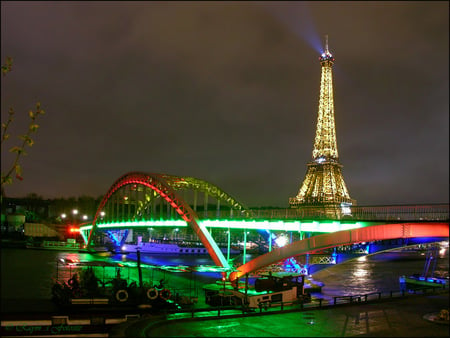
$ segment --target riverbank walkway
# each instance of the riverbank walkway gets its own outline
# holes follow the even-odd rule
[[[202,337],[352,337],[356,336],[369,337],[449,337],[449,327],[448,322],[444,323],[431,320],[440,310],[449,308],[449,297],[448,290],[443,292],[418,294],[409,294],[404,297],[388,298],[372,302],[350,303],[331,306],[298,309],[284,312],[260,311],[244,316],[237,311],[235,315],[217,316],[217,311],[211,311],[209,316],[203,317],[195,317],[170,315],[164,316],[145,316],[114,327],[110,332],[109,337],[185,337],[189,336]]]

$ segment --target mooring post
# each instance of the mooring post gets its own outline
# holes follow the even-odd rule
[[[141,289],[143,285],[142,284],[142,277],[141,262],[140,255],[140,251],[138,248],[137,253],[137,264],[139,276],[139,285]]]

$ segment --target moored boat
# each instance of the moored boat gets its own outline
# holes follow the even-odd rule
[[[399,277],[400,286],[402,290],[409,289],[407,290],[427,287],[440,288],[449,288],[449,280],[448,271],[446,275],[444,275],[435,271],[436,263],[439,257],[439,253],[442,249],[441,250],[438,244],[434,246],[430,247],[426,253],[426,258],[422,274],[415,274],[408,276],[403,275]],[[446,243],[448,249],[448,242],[443,242]]]
[[[180,308],[176,301],[172,291],[164,284],[164,280],[160,280],[158,285],[143,281],[142,276],[140,262],[138,261],[137,267],[139,271],[139,281],[131,280],[128,273],[122,273],[123,269],[132,269],[134,266],[129,266],[119,263],[103,261],[88,261],[84,262],[74,261],[67,259],[61,259],[57,261],[57,272],[56,281],[52,287],[52,300],[61,307],[77,307],[102,306],[110,308],[136,308],[136,307],[149,309],[150,311],[169,310],[175,310]],[[123,278],[126,274],[129,278]]]
[[[399,278],[400,284],[404,283],[405,284],[407,288],[416,287],[431,287],[448,288],[449,284],[449,278],[429,277],[427,277],[416,274],[417,275],[407,276],[402,276]]]
[[[34,249],[50,250],[65,251],[78,251],[82,248],[81,244],[77,242],[73,239],[67,239],[67,241],[49,241],[49,240],[34,244],[35,243],[28,243],[25,248]]]
[[[234,305],[247,307],[251,311],[257,308],[266,309],[269,307],[287,305],[303,302],[310,302],[311,298],[309,293],[305,293],[304,287],[305,281],[305,275],[299,274],[293,274],[280,273],[261,276],[255,280],[254,285],[249,285],[247,280],[245,283],[237,281],[231,282],[219,281],[215,284],[208,284],[203,287],[205,294],[205,303],[212,306]]]
[[[121,248],[119,253],[134,253],[139,250],[141,253],[156,254],[189,255],[205,255],[209,254],[207,250],[204,246],[200,245],[186,245],[175,243],[141,242],[137,244],[124,244]],[[240,254],[240,250],[230,248],[230,254],[235,255]],[[220,248],[223,254],[227,254],[228,250],[227,248]]]

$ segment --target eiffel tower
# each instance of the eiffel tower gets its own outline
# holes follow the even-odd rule
[[[289,198],[289,203],[292,208],[313,207],[321,207],[322,212],[328,217],[339,219],[342,215],[348,213],[350,205],[356,205],[356,201],[351,199],[342,175],[342,166],[339,161],[336,137],[333,96],[332,67],[334,59],[328,48],[328,36],[326,36],[326,44],[325,51],[319,58],[321,65],[321,79],[317,125],[312,156],[312,161],[307,164],[307,170],[306,175],[296,197]]]

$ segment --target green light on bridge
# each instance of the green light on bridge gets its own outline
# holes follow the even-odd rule
[[[346,223],[340,223],[339,221],[325,222],[311,221],[313,222],[287,221],[264,221],[226,220],[199,220],[198,223],[205,227],[214,228],[219,228],[249,230],[289,231],[316,232],[329,233],[344,230],[354,229],[364,227],[369,225],[364,222]],[[108,223],[99,224],[96,226],[100,229],[130,228],[141,227],[188,227],[187,223],[183,220],[149,221],[135,221]],[[93,225],[89,225],[80,228],[81,232],[90,231]]]

